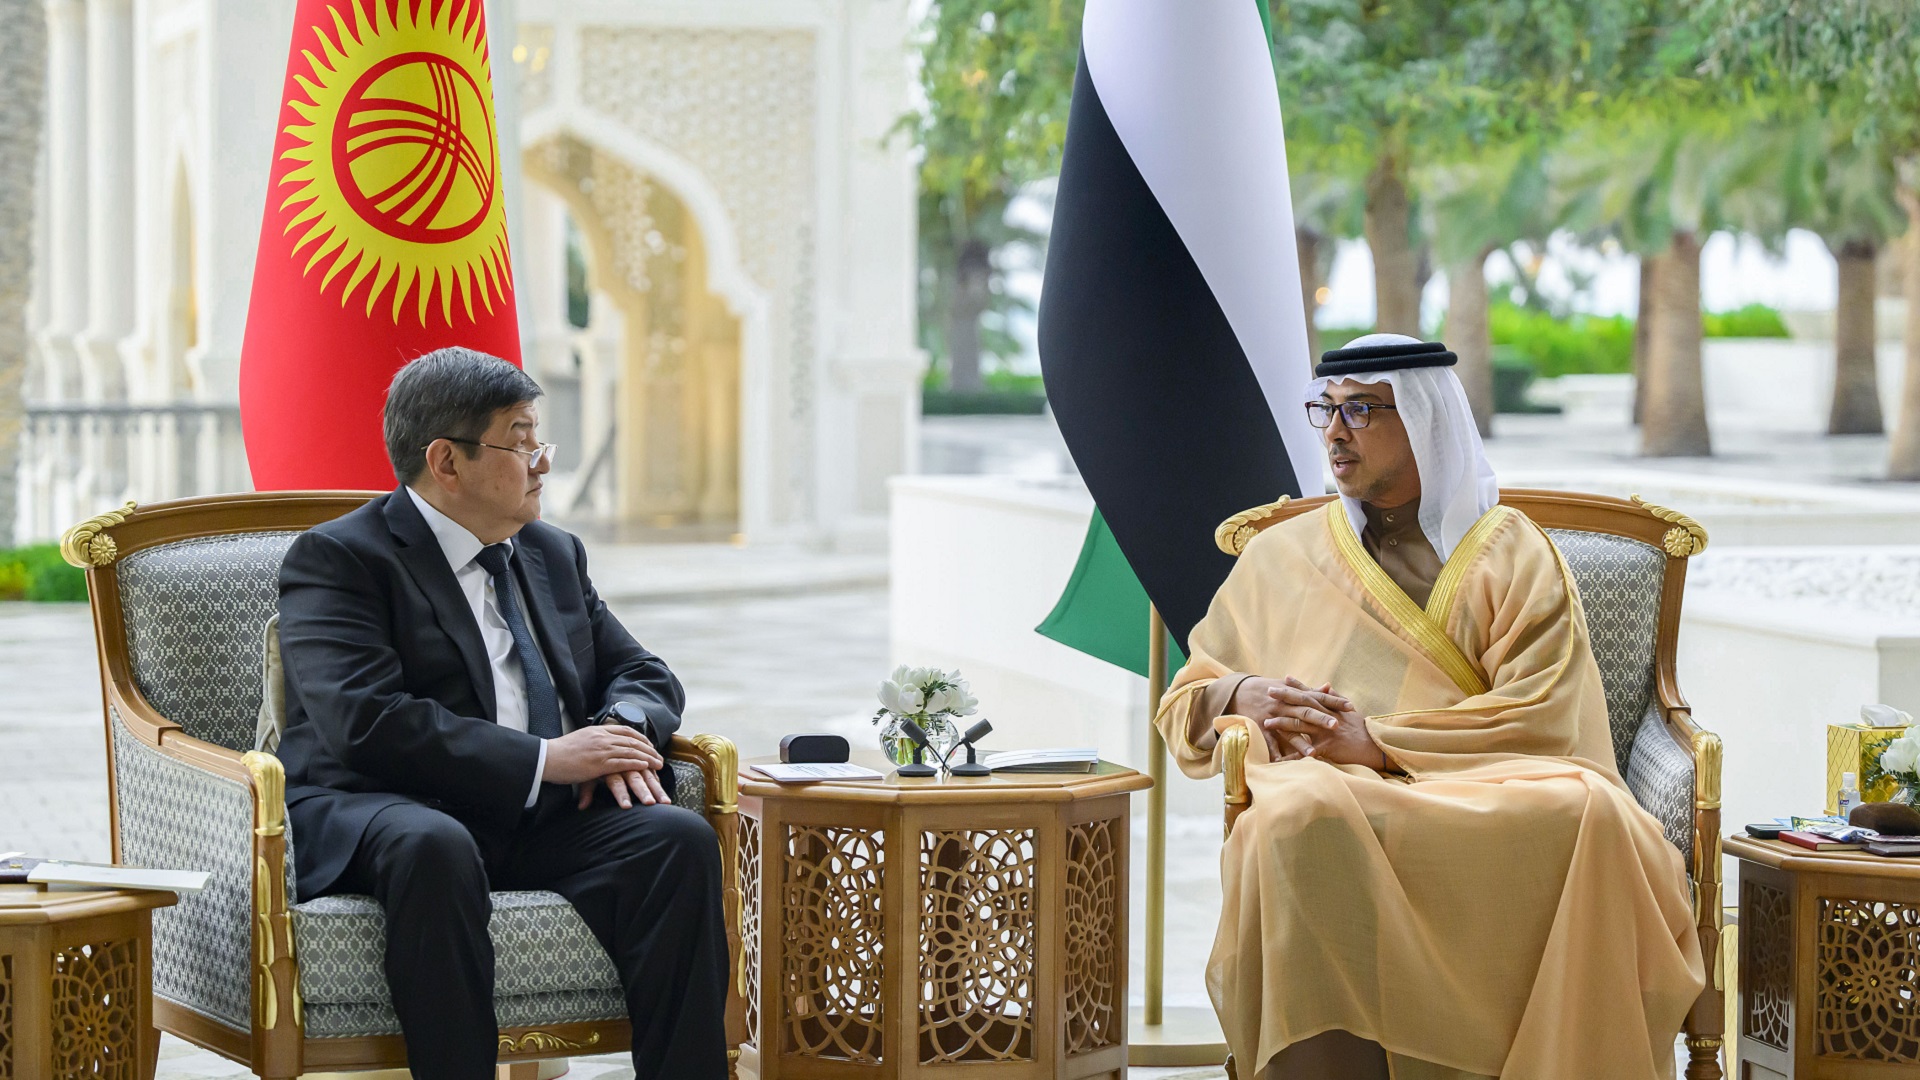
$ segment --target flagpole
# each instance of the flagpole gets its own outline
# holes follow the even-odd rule
[[[1153,786],[1149,789],[1147,835],[1144,1018],[1145,1025],[1158,1026],[1164,1022],[1164,983],[1167,747],[1154,719],[1167,686],[1167,637],[1164,622],[1156,607],[1149,604],[1148,703],[1148,770]]]
[[[1167,746],[1153,721],[1168,683],[1168,634],[1160,612],[1149,604],[1148,695],[1148,773],[1154,784],[1148,794],[1145,916],[1144,1007],[1130,1014],[1128,1065],[1144,1067],[1161,1067],[1215,1065],[1223,1061],[1228,1051],[1217,1019],[1210,1007],[1165,1007],[1165,904],[1166,888]]]

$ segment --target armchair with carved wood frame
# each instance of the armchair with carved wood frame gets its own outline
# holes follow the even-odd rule
[[[1708,982],[1683,1025],[1689,1056],[1685,1080],[1718,1080],[1723,1076],[1719,1054],[1725,1031],[1725,972],[1720,958],[1722,869],[1720,834],[1721,746],[1719,736],[1696,725],[1675,681],[1675,658],[1687,559],[1705,548],[1706,532],[1689,517],[1639,500],[1548,490],[1505,489],[1501,504],[1520,510],[1547,531],[1567,561],[1580,591],[1603,681],[1617,765],[1639,803],[1662,823],[1665,833],[1685,857],[1702,954],[1708,965]],[[1259,530],[1333,501],[1330,495],[1259,506],[1228,519],[1215,534],[1220,549],[1237,557]],[[1248,731],[1236,727],[1221,735],[1227,833],[1252,801],[1245,779]]]
[[[153,1023],[159,1028],[243,1064],[263,1078],[292,1078],[308,1072],[404,1066],[405,1052],[381,970],[385,922],[370,898],[335,895],[296,905],[291,834],[285,815],[283,769],[278,757],[251,749],[262,696],[262,628],[276,609],[279,561],[300,531],[353,510],[377,492],[280,492],[214,496],[119,509],[74,526],[61,541],[66,561],[86,570],[104,691],[114,861],[212,871],[207,888],[153,920]],[[500,1060],[504,1063],[581,1053],[617,1052],[629,1046],[630,1026],[612,963],[565,899],[548,892],[495,892],[490,932],[495,941]],[[718,833],[726,875],[724,902],[731,970],[726,1020],[731,1060],[746,1035],[741,949],[736,749],[722,736],[675,736],[667,750],[675,803],[699,807]]]

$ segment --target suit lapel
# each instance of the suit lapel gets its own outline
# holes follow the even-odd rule
[[[497,722],[497,709],[490,661],[476,619],[437,539],[405,490],[397,490],[388,496],[384,513],[393,536],[400,542],[399,557],[431,604],[438,622],[456,644],[487,719]]]
[[[515,538],[516,562],[522,570],[522,590],[557,689],[570,715],[583,724],[588,721],[584,707],[584,695],[577,672],[573,665],[565,627],[555,604],[543,554],[523,537]]]

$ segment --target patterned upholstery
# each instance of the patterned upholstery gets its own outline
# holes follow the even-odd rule
[[[1691,874],[1693,840],[1694,774],[1692,758],[1670,735],[1653,697],[1655,646],[1666,553],[1640,541],[1606,534],[1556,529],[1548,531],[1573,573],[1587,619],[1593,651],[1602,676],[1617,767],[1640,805],[1659,821],[1667,838],[1680,850]]]
[[[617,977],[608,956],[567,901],[553,892],[495,892],[489,930],[496,949],[496,996],[501,999],[572,994],[583,1001],[611,1000],[614,1011],[609,1016],[625,1015]],[[379,1005],[380,1011],[342,1010],[340,1016],[355,1015],[360,1034],[398,1029],[382,968],[385,939],[384,918],[374,901],[364,896],[342,895],[321,898],[294,906],[292,915],[302,994],[310,1010],[317,1005]]]
[[[1628,786],[1641,806],[1659,821],[1667,838],[1680,850],[1691,874],[1692,862],[1695,801],[1693,759],[1673,737],[1656,708],[1649,707],[1634,742],[1625,776]]]
[[[613,988],[592,990],[548,992],[514,996],[496,996],[495,1008],[496,1020],[503,1027],[525,1026],[627,1018],[623,995]],[[338,1038],[399,1033],[398,1021],[389,1004],[382,1002],[305,1004],[306,1035],[311,1038]]]
[[[1666,557],[1664,552],[1636,540],[1605,534],[1556,529],[1548,532],[1575,577],[1588,623],[1592,648],[1603,679],[1616,766],[1625,773],[1629,754],[1651,697],[1655,667],[1654,647]]]
[[[170,758],[131,735],[115,710],[110,710],[115,799],[122,863],[135,866],[209,871],[211,876],[202,892],[181,895],[177,905],[152,912],[153,990],[157,996],[243,1031],[250,1026],[253,808],[248,787]]]
[[[276,611],[279,564],[297,532],[260,532],[183,540],[135,552],[118,562],[117,575],[132,672],[143,694],[160,714],[181,725],[189,735],[239,751],[252,750],[261,696],[261,637],[263,624]]]

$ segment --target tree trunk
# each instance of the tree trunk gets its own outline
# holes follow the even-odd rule
[[[42,0],[0,0],[0,547],[12,546],[16,507],[18,451],[24,414],[23,379],[27,364],[27,303],[32,279],[34,200],[43,111],[46,55],[45,6]]]
[[[1631,421],[1636,427],[1643,422],[1647,366],[1652,325],[1653,299],[1657,289],[1654,279],[1656,260],[1642,255],[1638,260],[1639,266],[1637,311],[1632,348],[1632,370],[1634,378]]]
[[[1700,302],[1700,240],[1694,233],[1676,232],[1667,251],[1658,257],[1649,342],[1641,453],[1653,457],[1708,456],[1711,450],[1705,406],[1701,355],[1703,330]]]
[[[1836,306],[1834,387],[1828,434],[1880,434],[1884,429],[1877,379],[1875,313],[1875,261],[1878,247],[1871,241],[1852,240],[1832,248],[1838,267],[1838,293]]]
[[[1457,370],[1480,433],[1483,437],[1491,436],[1495,408],[1485,261],[1495,248],[1487,247],[1473,257],[1448,270],[1449,303],[1446,324],[1447,344],[1459,357]]]
[[[1373,261],[1376,306],[1375,332],[1420,336],[1419,314],[1418,255],[1411,242],[1411,210],[1409,196],[1399,163],[1392,156],[1383,156],[1367,179],[1364,231]]]
[[[1908,216],[1909,226],[1903,242],[1905,261],[1902,270],[1906,307],[1904,338],[1906,372],[1899,413],[1890,448],[1889,478],[1896,480],[1920,480],[1920,174],[1920,162],[1904,162],[1897,188],[1899,199]]]
[[[1300,277],[1303,308],[1306,323],[1310,365],[1321,351],[1315,319],[1319,304],[1318,293],[1322,283],[1320,276],[1320,254],[1325,238],[1311,229],[1296,227],[1296,250]]]
[[[949,389],[956,392],[980,392],[984,387],[981,368],[980,322],[989,304],[991,268],[988,246],[978,239],[968,239],[959,246],[951,279],[946,343],[949,362]]]

